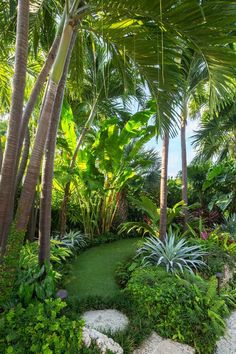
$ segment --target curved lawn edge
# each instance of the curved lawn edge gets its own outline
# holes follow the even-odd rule
[[[75,297],[79,299],[91,296],[108,297],[116,296],[120,290],[115,279],[115,271],[119,263],[124,261],[130,257],[134,256],[137,248],[136,244],[139,239],[135,238],[136,239],[124,239],[93,247],[83,252],[76,257],[71,264],[69,273],[64,282],[64,286],[67,290],[69,294],[69,297]]]

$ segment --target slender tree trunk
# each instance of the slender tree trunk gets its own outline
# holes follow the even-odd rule
[[[67,23],[64,28],[58,52],[54,65],[52,73],[50,76],[45,102],[42,109],[42,113],[40,118],[33,148],[23,187],[18,206],[16,218],[16,229],[19,231],[25,231],[27,226],[32,205],[36,186],[40,171],[41,163],[42,159],[47,136],[52,113],[57,92],[58,85],[62,76],[69,46],[73,32],[73,28],[71,24]]]
[[[185,203],[186,207],[183,208],[184,216],[184,228],[186,227],[187,217],[187,207],[186,209],[188,202],[188,191],[187,170],[187,160],[186,139],[186,134],[187,114],[187,102],[184,102],[183,113],[182,111],[181,130],[181,146],[182,166],[182,199]]]
[[[86,135],[92,124],[96,114],[96,109],[97,105],[98,97],[97,98],[90,113],[89,117],[78,139],[76,147],[70,163],[69,170],[71,171],[75,166],[78,153]],[[67,207],[70,195],[70,188],[71,180],[69,179],[67,183],[66,183],[63,200],[61,205],[60,214],[60,234],[61,238],[65,233],[66,231],[67,217]]]
[[[60,120],[61,110],[63,102],[65,88],[67,75],[72,52],[75,43],[76,35],[76,31],[74,31],[68,52],[63,74],[59,85],[56,97],[48,136],[46,145],[44,162],[43,164],[42,185],[42,189],[40,203],[39,235],[39,264],[42,265],[45,261],[50,260],[50,245],[51,223],[51,210],[52,188],[53,179],[54,163],[54,159],[58,126]]]
[[[1,172],[3,158],[3,150],[1,136],[0,139],[0,174]]]
[[[39,208],[37,200],[38,199],[37,192],[35,194],[33,206],[32,207],[30,216],[29,221],[28,230],[27,235],[30,242],[34,241],[36,233],[36,228],[38,216],[38,212]]]
[[[168,163],[169,143],[169,134],[165,133],[163,140],[162,155],[161,179],[160,182],[160,231],[159,229],[160,235],[160,240],[164,240],[166,236],[167,226],[167,187],[168,167]]]
[[[61,35],[65,19],[65,11],[64,11],[60,25],[58,29],[57,34],[52,45],[47,58],[41,71],[35,83],[29,99],[23,113],[20,135],[19,146],[17,160],[17,166],[18,166],[22,148],[23,143],[27,130],[27,129],[31,115],[34,109],[39,95],[46,81],[55,60],[60,42]],[[19,180],[18,183],[19,185]]]
[[[28,126],[26,131],[24,143],[24,147],[20,164],[18,171],[16,182],[16,192],[20,186],[26,167],[29,155],[30,145],[30,132]]]
[[[11,220],[12,219],[14,202],[14,193],[16,169],[16,162],[20,133],[20,129],[22,118],[24,94],[25,89],[28,48],[28,34],[29,12],[29,0],[19,0],[18,3],[17,29],[16,38],[16,44],[15,61],[12,99],[6,145],[3,160],[0,184],[0,236],[1,254],[4,254],[7,241],[7,237]]]

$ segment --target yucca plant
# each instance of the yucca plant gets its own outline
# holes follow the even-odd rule
[[[148,237],[141,248],[139,248],[137,252],[138,256],[143,256],[143,263],[145,266],[148,265],[164,266],[167,272],[175,273],[179,271],[183,273],[185,269],[186,270],[191,273],[193,273],[193,269],[197,270],[199,267],[207,265],[203,262],[202,258],[206,253],[201,246],[197,245],[190,246],[187,241],[183,238],[178,240],[176,235],[172,232],[168,235],[167,235],[164,241],[152,236]]]

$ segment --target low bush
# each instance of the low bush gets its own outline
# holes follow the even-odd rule
[[[63,246],[61,242],[57,240],[51,240],[51,263],[46,263],[41,266],[38,263],[38,242],[26,243],[21,250],[19,264],[19,269],[16,280],[17,294],[20,300],[24,304],[29,304],[35,297],[39,300],[44,300],[53,296],[55,292],[57,281],[62,277],[58,268],[64,260],[72,255],[72,251]]]
[[[140,318],[148,318],[152,325],[152,330],[156,330],[161,336],[167,337],[194,346],[198,353],[212,353],[217,339],[224,333],[225,324],[223,318],[229,314],[228,308],[224,299],[217,294],[217,285],[216,278],[213,278],[208,282],[199,277],[188,274],[184,274],[184,279],[172,274],[166,272],[164,269],[151,267],[152,268],[141,268],[134,272],[125,290],[126,294],[131,298],[136,314],[139,313]]]
[[[66,304],[59,299],[55,300],[46,300],[45,303],[33,303],[25,308],[20,304],[1,315],[0,320],[0,331],[1,335],[0,342],[0,353],[12,353],[16,354],[29,353],[55,354],[68,353],[80,353],[82,335],[83,321],[79,320],[72,320],[61,313]]]

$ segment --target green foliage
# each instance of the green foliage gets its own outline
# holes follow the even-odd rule
[[[13,224],[9,234],[8,242],[5,254],[0,264],[0,308],[4,306],[11,299],[12,295],[13,288],[15,283],[19,260],[19,256],[23,241],[24,236],[24,232],[18,232],[15,228],[15,224]]]
[[[62,246],[63,246],[71,250],[71,251],[75,251],[76,249],[80,249],[86,247],[87,243],[85,239],[85,237],[80,231],[70,230],[69,232],[65,233],[65,234],[61,239],[59,235],[54,238],[61,241]]]
[[[151,163],[149,158],[145,159],[143,154],[141,154],[144,144],[154,135],[156,129],[152,126],[148,126],[149,119],[154,112],[150,109],[132,115],[123,126],[119,126],[119,119],[116,117],[100,121],[99,126],[99,130],[93,132],[93,140],[90,145],[86,145],[79,151],[76,165],[73,170],[68,170],[68,155],[72,157],[72,151],[76,141],[75,125],[73,121],[63,123],[64,130],[63,131],[68,141],[69,148],[63,154],[64,160],[60,156],[57,162],[57,168],[55,172],[55,180],[54,185],[58,190],[62,190],[69,178],[71,185],[72,198],[76,199],[77,207],[73,210],[71,220],[74,223],[79,223],[83,225],[85,234],[92,238],[96,235],[100,235],[110,231],[118,208],[119,201],[119,194],[127,185],[132,180],[139,180],[139,172],[143,165],[147,169]],[[64,126],[69,124],[70,128]]]
[[[206,253],[201,246],[197,245],[189,245],[187,241],[183,238],[178,240],[176,235],[174,233],[170,233],[170,234],[166,236],[165,240],[163,241],[155,237],[149,236],[144,242],[141,248],[139,248],[137,254],[143,258],[143,263],[145,266],[150,265],[160,266],[164,266],[167,272],[175,273],[180,271],[182,274],[185,270],[193,274],[193,269],[196,270],[201,267],[206,266],[202,259]]]
[[[33,266],[27,265],[25,268],[21,268],[18,274],[18,277],[15,285],[19,287],[17,293],[21,302],[24,304],[29,304],[34,297],[40,300],[44,300],[53,296],[55,292],[56,284],[57,276],[56,278],[57,273],[55,272],[50,264],[45,264],[40,267],[39,265]]]
[[[34,303],[25,308],[20,304],[1,315],[0,320],[0,330],[1,334],[0,343],[0,353],[40,353],[44,354],[63,353],[80,353],[83,322],[81,321],[73,321],[61,313],[65,307],[67,305],[59,299],[56,300],[46,300],[45,303]]]
[[[222,231],[227,232],[229,233],[231,238],[236,241],[236,213],[233,214],[226,217],[225,218],[224,222],[221,226]]]
[[[167,274],[162,268],[152,268],[142,268],[134,272],[125,291],[132,299],[135,311],[139,313],[140,317],[149,318],[152,323],[152,329],[157,331],[161,335],[194,346],[198,353],[212,353],[217,339],[224,333],[225,323],[223,317],[228,315],[229,311],[224,299],[217,295],[217,283],[216,278],[212,278],[208,283],[198,276],[185,275],[185,280],[171,274]]]
[[[137,232],[143,235],[148,234],[158,238],[159,234],[159,230],[160,210],[152,200],[148,196],[142,195],[139,199],[131,198],[130,199],[132,203],[136,208],[144,213],[144,221],[127,222],[122,224],[119,229],[119,234],[125,232],[129,233],[135,230]],[[174,222],[176,218],[182,215],[182,209],[184,205],[184,201],[177,202],[172,208],[167,208],[167,225],[170,226],[177,227]]]
[[[231,213],[235,212],[236,188],[235,173],[236,175],[236,165],[234,160],[226,160],[219,164],[217,164],[210,169],[206,176],[206,179],[203,185],[203,191],[207,192],[211,190],[212,197],[209,206],[210,211],[214,207],[218,207],[221,211],[225,212],[226,210]]]
[[[47,263],[41,266],[38,263],[38,242],[27,243],[23,246],[20,254],[19,269],[17,276],[16,285],[18,289],[17,293],[21,301],[25,304],[29,304],[34,297],[40,300],[44,300],[53,296],[55,292],[56,282],[60,279],[61,275],[59,271],[56,270],[56,266],[61,264],[64,260],[72,255],[71,251],[63,245],[60,241],[56,240],[51,240],[51,264]]]
[[[208,239],[218,246],[224,251],[229,253],[230,254],[236,254],[236,241],[235,241],[231,239],[231,235],[227,232],[223,232],[219,229],[221,228],[216,228],[216,229],[212,231],[209,235]]]

